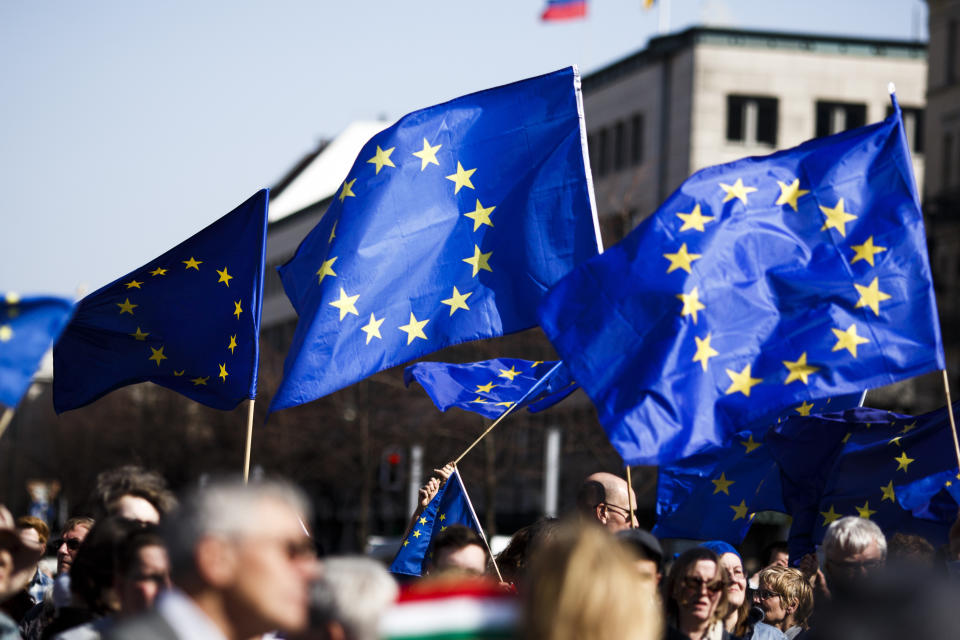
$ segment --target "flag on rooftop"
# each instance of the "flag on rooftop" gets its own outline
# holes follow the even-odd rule
[[[458,98],[408,115],[374,137],[364,147],[326,213],[301,244],[293,258],[279,269],[283,285],[299,317],[280,387],[272,402],[271,411],[309,402],[378,372],[453,344],[515,332],[536,325],[536,307],[547,288],[576,265],[597,253],[599,243],[587,170],[579,76],[573,67],[554,73]]]
[[[264,268],[268,191],[263,189],[234,210],[154,260],[81,299],[75,315],[54,350],[54,406],[58,413],[81,407],[122,386],[149,380],[211,407],[226,410],[256,396],[260,319]]]
[[[547,5],[541,14],[541,20],[546,21],[567,20],[571,19],[582,18],[587,15],[587,0],[547,0]]]
[[[721,444],[758,417],[808,399],[851,393],[943,368],[944,359],[921,213],[899,110],[881,123],[804,143],[796,148],[704,169],[693,175],[654,213],[618,244],[576,269],[550,290],[541,307],[541,325],[576,379],[592,399],[611,442],[627,464],[666,463],[694,453],[707,444]]]
[[[42,359],[69,320],[74,308],[73,301],[57,297],[42,296],[20,297],[17,293],[10,292],[0,295],[0,405],[14,409],[28,388]]]

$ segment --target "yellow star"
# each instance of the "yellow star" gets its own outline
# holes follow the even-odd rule
[[[916,427],[916,421],[913,422],[904,426],[902,430],[900,432],[901,434],[905,434],[912,430]]]
[[[143,283],[134,279],[130,282],[125,284],[128,289],[133,288],[141,289],[141,286],[139,286]]]
[[[808,385],[808,376],[819,370],[819,367],[808,365],[807,360],[807,353],[803,352],[797,361],[782,361],[783,365],[787,367],[789,374],[784,384],[789,384],[794,381],[799,380]]]
[[[696,352],[692,360],[694,362],[700,362],[703,372],[707,371],[709,358],[719,355],[719,353],[711,347],[710,341],[712,336],[709,332],[708,335],[702,340],[698,337],[694,336],[697,347]]]
[[[865,504],[861,507],[857,506],[854,506],[858,513],[859,517],[866,519],[870,519],[871,515],[875,514],[877,512],[874,510],[869,510],[869,502],[865,500]]]
[[[898,446],[898,447],[902,446],[900,442],[902,436],[896,436],[888,441],[888,445],[894,444]]]
[[[876,276],[868,286],[863,286],[858,284],[854,284],[860,296],[854,308],[861,308],[866,306],[873,310],[875,315],[879,316],[879,303],[886,300],[889,300],[892,296],[879,290],[878,279]]]
[[[726,369],[727,375],[731,378],[732,382],[725,392],[728,395],[739,391],[749,398],[752,387],[762,382],[762,378],[755,378],[751,377],[751,365],[747,364],[742,371],[738,373],[730,369]]]
[[[881,502],[885,500],[889,500],[896,504],[896,499],[895,492],[892,480],[887,485],[881,488],[883,496]]]
[[[541,364],[543,364],[543,361],[534,361],[531,366],[531,370],[534,369]]]
[[[730,508],[733,509],[735,515],[734,515],[733,519],[734,521],[745,518],[747,514],[747,507],[742,499],[740,505],[730,505]]]
[[[332,267],[333,263],[337,260],[337,256],[324,261],[320,269],[316,273],[319,277],[318,284],[321,284],[323,280],[327,275],[337,277],[336,273]]]
[[[446,518],[445,514],[441,514],[439,519],[442,523],[443,520],[444,522]]]
[[[704,224],[713,220],[715,216],[702,216],[700,204],[696,204],[692,212],[688,213],[679,213],[675,214],[684,222],[679,231],[693,229],[701,232],[705,232]]]
[[[333,225],[328,239],[328,243],[332,243],[333,240],[336,236],[335,232],[338,224],[339,220],[335,220]]]
[[[886,251],[887,247],[875,246],[873,242],[873,236],[869,236],[867,240],[863,244],[850,246],[856,252],[850,264],[852,264],[860,260],[866,260],[871,266],[875,266],[875,254]]]
[[[415,530],[413,534],[414,539],[415,538],[419,538],[421,535],[421,534],[420,530]]]
[[[5,300],[8,305],[17,305],[20,301],[20,295],[15,292],[7,292],[5,295]]]
[[[495,206],[483,208],[478,198],[476,202],[475,210],[464,214],[464,216],[473,220],[474,224],[473,231],[477,231],[482,224],[492,227],[494,226],[490,219],[490,214],[494,211]]]
[[[205,377],[198,377],[191,380],[192,383],[196,386],[206,386],[209,379],[209,375]]]
[[[441,526],[441,527],[440,531],[442,532],[446,530],[447,526]]]
[[[440,149],[442,145],[431,146],[425,137],[423,140],[424,145],[422,150],[416,152],[412,152],[412,154],[421,160],[421,172],[425,169],[428,164],[440,165],[436,157],[436,152]]]
[[[0,326],[0,342],[8,342],[12,339],[13,335],[13,331],[10,325],[5,324]]]
[[[219,371],[218,378],[219,376],[224,383],[228,375],[229,375],[226,369],[225,363],[217,365],[219,366]]]
[[[159,267],[158,268],[150,272],[151,276],[161,276],[166,275],[167,271],[167,269]]]
[[[729,487],[736,482],[725,478],[725,474],[726,473],[722,472],[720,477],[716,479],[711,480],[715,487],[713,494],[716,494],[722,492],[729,496]]]
[[[185,374],[185,370],[181,370],[179,371],[174,371],[173,373],[175,377],[181,377]]]
[[[798,198],[809,193],[809,190],[803,190],[799,189],[799,179],[795,179],[792,183],[788,185],[778,180],[777,182],[780,188],[781,192],[775,204],[779,206],[785,204],[789,204],[796,213],[798,206],[797,202]]]
[[[462,260],[473,267],[472,276],[476,277],[480,269],[492,272],[492,270],[489,264],[489,259],[493,252],[483,253],[482,254],[477,244],[475,246],[475,251],[473,256]]]
[[[398,329],[407,333],[407,345],[411,344],[414,339],[419,338],[426,340],[427,336],[424,334],[423,329],[429,321],[429,319],[418,321],[412,311],[410,314],[410,320],[408,324],[398,327]]]
[[[808,402],[804,401],[800,406],[795,408],[795,411],[801,416],[808,417],[810,413],[814,406],[813,404]]]
[[[450,305],[450,316],[452,316],[457,309],[469,310],[469,307],[466,303],[467,298],[472,295],[471,291],[461,295],[456,286],[453,287],[452,297],[441,301],[442,304]]]
[[[128,334],[133,337],[139,341],[145,341],[145,338],[150,334],[141,332],[140,326],[138,326],[135,333]]]
[[[390,157],[395,148],[395,146],[383,151],[377,144],[375,156],[367,161],[367,163],[375,164],[375,175],[378,175],[380,170],[385,166],[396,168]]]
[[[453,181],[455,184],[455,194],[457,194],[461,188],[465,186],[474,189],[474,187],[470,179],[476,169],[464,170],[460,162],[458,160],[457,167],[457,173],[445,177],[449,180]]]
[[[699,300],[698,288],[695,286],[689,294],[678,294],[677,298],[683,302],[683,306],[681,312],[681,316],[692,315],[694,324],[697,324],[697,312],[706,308]]]
[[[741,445],[745,446],[745,453],[748,454],[760,447],[762,443],[759,443],[755,441],[752,434],[750,434],[747,441],[740,441]]]
[[[427,522],[426,518],[421,517],[419,521],[420,524],[422,525],[426,525],[427,523]]]
[[[116,303],[120,308],[120,314],[128,313],[133,316],[133,309],[140,305],[130,303],[129,298],[126,298],[124,303]]]
[[[509,401],[505,401],[503,402],[499,402],[495,403],[495,406],[499,406],[510,407],[514,405],[516,403]]]
[[[185,265],[185,269],[193,268],[199,272],[199,264],[203,264],[203,261],[197,261],[191,256],[190,260],[182,261]]]
[[[720,182],[719,185],[726,193],[726,194],[722,202],[725,203],[735,198],[739,199],[745,206],[747,203],[747,195],[758,190],[753,187],[746,187],[744,186],[741,178],[738,178],[734,185],[728,185]]]
[[[841,236],[845,238],[846,232],[845,224],[850,221],[857,219],[858,217],[844,211],[844,199],[840,198],[837,205],[831,208],[820,205],[820,209],[827,218],[821,228],[821,231],[831,228],[837,229]]]
[[[894,458],[898,462],[898,466],[896,470],[902,470],[907,474],[909,465],[916,460],[908,457],[905,451],[902,451],[901,456]]]
[[[386,317],[380,319],[376,319],[375,315],[371,313],[369,322],[360,329],[366,333],[366,344],[369,344],[370,340],[374,337],[382,340],[382,336],[380,332],[380,328]]]
[[[359,315],[354,303],[359,299],[359,294],[348,296],[342,286],[340,289],[340,296],[338,300],[328,303],[339,310],[339,320],[342,321],[348,313]]]
[[[403,546],[405,547],[409,545],[409,540],[404,540],[403,542]]]
[[[688,254],[686,242],[681,247],[677,253],[666,253],[662,256],[670,261],[670,265],[667,270],[668,274],[677,269],[684,269],[688,274],[691,273],[691,263],[695,260],[700,258],[702,254]]]
[[[824,521],[823,526],[826,526],[830,524],[841,517],[841,514],[837,513],[834,509],[834,505],[831,505],[828,512],[819,512],[824,517]]]
[[[338,198],[341,203],[345,200],[346,197],[356,197],[356,194],[352,191],[352,187],[356,181],[356,177],[355,179],[348,181],[344,182],[340,193]]]
[[[167,359],[163,352],[165,346],[161,346],[160,349],[155,349],[151,347],[152,354],[149,360],[155,361],[159,368],[161,361]]]
[[[490,382],[485,385],[476,385],[476,393],[490,393],[497,385],[492,382]]]
[[[852,434],[852,432],[848,432],[844,437],[842,440],[842,443],[845,444],[848,442]]]
[[[471,403],[479,403],[484,404],[488,402],[483,398],[484,397],[478,396],[473,400],[472,399]]]
[[[227,271],[226,265],[223,270],[216,270],[216,271],[220,277],[219,278],[218,283],[222,282],[229,288],[229,280],[233,279],[233,276],[229,275]]]
[[[238,320],[243,310],[241,306],[241,301],[237,300],[239,301],[234,302],[235,307],[235,311],[232,313],[238,318]]]
[[[511,381],[515,380],[514,379],[520,372],[516,371],[512,365],[509,370],[501,370],[497,377],[503,377]]]
[[[227,348],[230,350],[231,354],[233,354],[235,349],[238,345],[236,339],[237,335],[231,335],[230,338],[229,343]]]
[[[867,343],[869,340],[858,335],[855,324],[851,324],[845,332],[835,328],[831,329],[837,339],[837,343],[832,348],[833,352],[846,348],[855,359],[857,356],[857,349],[858,345]]]

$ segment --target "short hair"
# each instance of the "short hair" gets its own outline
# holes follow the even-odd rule
[[[936,551],[931,543],[921,536],[897,532],[891,538],[889,542],[888,549],[890,560],[905,561],[922,561],[933,562],[936,555]]]
[[[115,517],[111,517],[100,521],[93,526],[81,545],[70,569],[70,590],[79,595],[93,613],[100,615],[112,612],[114,605],[110,595],[110,590],[113,586],[115,574],[117,552],[121,546],[124,539],[134,530],[140,528],[138,524]]]
[[[783,604],[795,603],[797,608],[794,617],[797,625],[804,626],[813,610],[814,598],[811,586],[799,569],[775,566],[762,569],[758,577],[758,582],[761,588],[765,585],[772,591],[780,595],[783,600]]]
[[[828,558],[837,552],[846,553],[861,553],[868,547],[872,541],[876,541],[882,557],[886,558],[887,546],[885,537],[879,526],[870,520],[856,516],[847,516],[834,521],[827,530],[823,542],[824,552]]]
[[[508,544],[497,556],[496,561],[504,581],[515,582],[522,578],[526,571],[531,556],[541,544],[550,539],[559,525],[559,520],[555,518],[541,518],[535,522],[515,532]]]
[[[157,526],[152,524],[143,524],[130,531],[121,543],[117,552],[116,567],[117,573],[126,577],[139,560],[139,551],[146,547],[152,546],[165,547],[163,539]]]
[[[16,529],[33,529],[37,532],[41,546],[45,547],[50,535],[50,530],[48,525],[41,519],[35,516],[22,516],[16,519]]]
[[[93,528],[96,522],[94,518],[83,516],[79,516],[70,518],[65,522],[61,530],[61,536],[72,530],[74,527],[81,526],[87,528],[89,530]]]
[[[349,640],[378,640],[379,622],[384,611],[396,600],[399,589],[394,579],[378,561],[362,556],[329,557],[323,561],[321,577],[313,585],[311,590],[310,619],[312,629],[323,631],[327,622],[337,622],[343,627]]]
[[[166,480],[157,472],[144,469],[136,465],[126,465],[97,474],[95,493],[95,506],[101,516],[111,513],[119,499],[127,495],[143,498],[156,508],[162,519],[176,506],[176,498],[168,488]]]
[[[767,566],[771,563],[775,554],[784,553],[789,554],[789,549],[787,541],[778,540],[770,543],[763,548],[762,555],[763,561]]]
[[[722,619],[728,611],[727,598],[727,590],[730,580],[726,570],[720,562],[719,556],[713,551],[706,547],[698,546],[683,552],[673,563],[663,588],[665,609],[667,616],[668,623],[676,624],[679,614],[679,606],[677,600],[677,596],[681,588],[681,584],[689,569],[702,560],[712,561],[717,567],[717,577],[721,579],[724,587],[721,591],[712,620]]]
[[[450,525],[435,537],[432,544],[432,552],[434,559],[442,552],[449,550],[455,551],[471,545],[477,545],[483,550],[485,555],[487,555],[487,548],[482,538],[472,529],[463,525]]]

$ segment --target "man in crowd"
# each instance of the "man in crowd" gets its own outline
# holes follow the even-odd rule
[[[586,477],[577,495],[577,510],[584,521],[594,521],[605,527],[612,533],[638,525],[635,514],[631,522],[631,505],[636,508],[636,497],[632,488],[628,489],[626,480],[607,472],[598,472]]]
[[[68,520],[62,529],[57,548],[57,575],[59,576],[67,574],[76,556],[81,544],[94,524],[94,519],[87,517],[75,517]]]
[[[305,637],[326,640],[375,640],[379,638],[379,623],[384,612],[397,599],[398,589],[395,581],[380,563],[370,558],[356,556],[325,559],[322,568],[322,577],[313,585],[311,593],[310,632]]]
[[[133,465],[126,465],[98,474],[93,498],[94,506],[99,518],[109,515],[143,523],[159,524],[163,516],[171,511],[176,505],[176,499],[167,487],[166,480],[158,473]]]
[[[430,566],[430,575],[451,571],[475,575],[484,575],[487,566],[488,554],[484,542],[476,532],[468,527],[461,525],[452,525],[439,532],[432,543],[432,556]]]
[[[654,584],[659,585],[662,579],[662,567],[663,553],[662,548],[657,538],[647,530],[639,528],[633,528],[620,531],[616,535],[617,539],[621,541],[626,549],[634,559],[636,568],[641,575],[650,579]]]

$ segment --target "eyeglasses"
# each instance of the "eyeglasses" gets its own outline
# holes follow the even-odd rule
[[[63,538],[56,540],[54,544],[56,549],[58,549],[65,544],[69,550],[74,551],[78,550],[82,542],[82,540],[78,538]]]
[[[609,503],[603,502],[599,504],[601,504],[608,508],[613,510],[621,516],[624,520],[629,522],[631,520],[630,515],[630,511],[626,508],[617,505],[613,505]],[[624,513],[620,514],[621,510]]]
[[[764,589],[760,589],[755,592],[755,597],[760,600],[766,600],[775,597],[780,597],[782,596],[778,593]]]
[[[710,594],[717,594],[726,586],[723,580],[717,579],[710,581],[697,577],[687,576],[682,579],[681,585],[684,590],[699,593],[705,587]]]
[[[879,559],[862,561],[863,562],[848,561],[836,562],[828,559],[826,563],[836,570],[845,573],[854,573],[860,571],[864,571],[869,572],[878,569],[883,566],[883,560]]]

